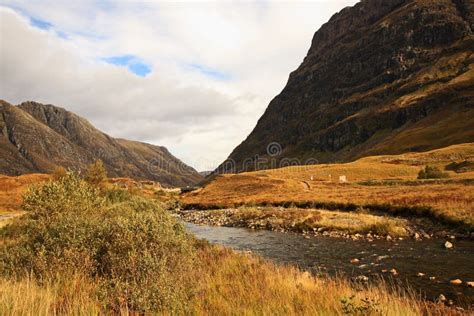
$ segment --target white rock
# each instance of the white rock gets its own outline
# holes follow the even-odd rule
[[[445,302],[446,301],[446,297],[442,294],[440,294],[437,300],[440,302]]]

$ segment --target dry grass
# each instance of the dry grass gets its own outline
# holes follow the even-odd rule
[[[47,283],[43,285],[39,285],[36,281],[28,278],[20,282],[10,281],[4,279],[0,279],[0,314],[5,316],[10,315],[46,316],[47,315],[99,315],[102,309],[99,301],[90,294],[94,291],[95,285],[80,276],[74,276],[69,278],[65,277],[53,283]]]
[[[47,181],[50,177],[49,175],[41,174],[28,174],[15,177],[0,175],[0,214],[5,213],[16,213],[21,211],[22,197],[25,192],[26,192],[28,185]]]
[[[293,267],[278,266],[253,256],[243,255],[237,255],[226,249],[213,249],[213,251],[201,251],[201,258],[205,268],[201,278],[201,285],[200,294],[193,301],[193,309],[198,314],[223,315],[335,315],[343,313],[343,299],[355,295],[356,305],[362,306],[360,299],[367,298],[374,303],[367,306],[367,310],[360,314],[409,315],[420,315],[420,309],[417,302],[409,298],[389,294],[386,290],[376,287],[357,291],[345,282],[340,280],[336,281],[324,278],[316,278]]]
[[[430,152],[388,156],[369,157],[350,163],[342,164],[288,167],[280,169],[237,174],[229,174],[219,176],[202,189],[183,196],[182,200],[185,205],[196,206],[202,209],[216,207],[222,208],[245,204],[276,204],[286,202],[317,202],[323,207],[334,205],[350,209],[359,206],[384,209],[391,208],[411,212],[423,212],[428,216],[438,218],[444,221],[464,225],[470,228],[474,228],[474,192],[472,182],[467,179],[474,179],[474,171],[460,174],[449,172],[451,179],[444,181],[415,181],[422,166],[429,164],[443,167],[453,161],[474,160],[474,144],[470,143],[446,148]],[[383,183],[376,185],[364,185],[359,182],[369,180],[392,180],[391,186]],[[340,175],[345,175],[350,183],[344,184],[337,183]]]
[[[312,276],[293,267],[276,265],[254,256],[238,254],[223,248],[204,246],[199,252],[200,263],[196,273],[199,285],[194,296],[190,301],[188,313],[196,315],[343,315],[346,308],[357,312],[352,315],[449,315],[450,310],[440,305],[433,305],[428,308],[426,304],[407,295],[391,293],[382,286],[356,287],[344,281]],[[96,284],[79,276],[60,278],[56,283],[40,285],[29,279],[17,282],[0,279],[0,315],[96,315],[109,313],[93,294]],[[124,307],[119,313],[123,315],[132,314]],[[168,314],[165,310],[159,314]]]

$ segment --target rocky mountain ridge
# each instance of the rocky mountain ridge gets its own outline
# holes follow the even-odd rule
[[[157,181],[166,186],[185,186],[194,184],[203,178],[198,172],[185,164],[175,157],[164,147],[133,141],[114,138],[98,130],[85,119],[60,107],[32,102],[25,102],[17,106],[12,105],[4,101],[0,101],[0,174],[15,175],[30,173],[47,173],[53,171],[58,165],[75,170],[84,171],[90,163],[97,159],[102,159],[110,177],[127,177]]]
[[[397,154],[413,151],[424,151],[456,144],[474,141],[474,10],[474,3],[469,0],[364,0],[354,6],[346,8],[336,14],[316,32],[307,55],[299,68],[290,74],[287,85],[279,95],[274,98],[250,135],[230,154],[229,159],[218,168],[220,172],[239,172],[278,166],[290,163],[341,162],[351,161],[365,156],[383,154]],[[271,152],[271,145],[276,145],[278,150]]]

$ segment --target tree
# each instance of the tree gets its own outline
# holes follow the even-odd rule
[[[94,163],[90,164],[88,168],[87,173],[85,180],[89,183],[94,185],[98,185],[107,180],[107,173],[103,163],[102,160],[96,160]]]
[[[61,166],[57,166],[53,172],[52,175],[53,180],[57,181],[58,180],[66,176],[67,174],[67,172],[65,168]]]

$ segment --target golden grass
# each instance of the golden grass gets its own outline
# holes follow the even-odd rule
[[[18,177],[0,175],[0,214],[5,213],[16,213],[21,211],[22,197],[25,192],[30,184],[43,182],[48,180],[51,176],[44,174],[28,174],[26,175],[16,176]]]
[[[230,250],[205,245],[199,252],[199,264],[196,269],[196,277],[199,282],[194,296],[190,299],[188,314],[196,315],[344,315],[344,308],[355,308],[360,310],[358,315],[449,315],[452,310],[433,304],[429,306],[409,295],[390,292],[382,285],[363,287],[356,287],[345,281],[313,276],[307,272],[303,272],[294,267],[277,265],[251,255],[237,254]],[[68,277],[64,276],[54,283],[48,283],[41,285],[30,279],[15,282],[0,279],[0,315],[96,315],[110,313],[93,294],[96,287],[95,283],[78,276]],[[123,315],[133,314],[124,307],[119,313]],[[159,314],[168,314],[165,310]]]
[[[35,281],[29,278],[18,282],[0,279],[0,314],[7,316],[22,315],[26,316],[69,315],[99,315],[102,309],[98,300],[93,297],[92,293],[95,289],[95,285],[80,276],[73,276],[69,278],[65,277],[53,283],[47,283],[41,286]]]
[[[390,315],[421,315],[417,302],[409,298],[390,294],[385,290],[379,287],[375,287],[358,291],[348,285],[348,283],[340,280],[337,281],[325,278],[316,278],[293,267],[275,265],[256,257],[242,254],[237,255],[226,249],[217,250],[201,252],[201,258],[205,267],[205,271],[200,280],[201,287],[200,294],[193,301],[193,309],[198,314],[223,315],[338,315],[343,313],[343,299],[355,295],[355,303],[360,305],[360,299],[365,298],[373,299],[374,303],[371,307],[378,308],[379,314]],[[376,314],[375,309],[366,311],[367,315]]]
[[[450,147],[425,153],[418,153],[390,156],[367,157],[352,163],[342,164],[306,166],[298,166],[239,174],[220,175],[202,189],[184,195],[181,200],[185,205],[198,206],[202,209],[215,206],[224,207],[231,207],[235,205],[314,201],[323,204],[341,204],[361,206],[391,206],[410,209],[425,208],[430,210],[428,215],[447,221],[465,224],[469,227],[474,227],[474,187],[466,181],[474,178],[474,171],[460,174],[449,172],[451,179],[443,182],[422,181],[416,182],[417,175],[423,165],[429,164],[443,167],[453,161],[474,160],[474,144],[470,143]],[[392,185],[364,185],[360,182],[369,180],[392,180]],[[346,176],[349,182],[345,184],[337,183],[342,175]],[[417,183],[406,183],[407,179]]]

